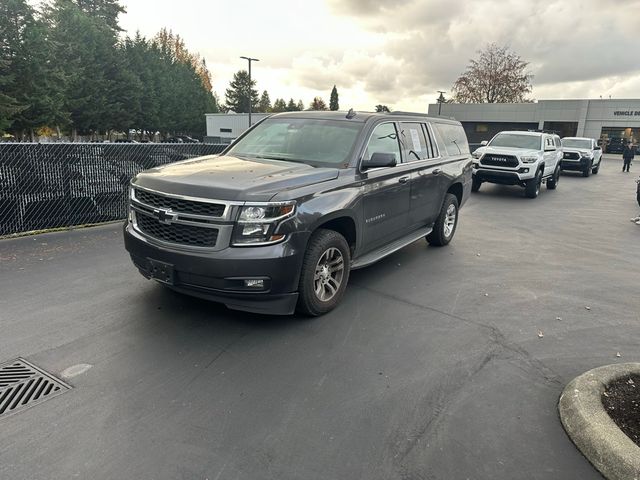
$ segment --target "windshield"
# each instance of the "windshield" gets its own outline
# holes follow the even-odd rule
[[[267,119],[256,126],[242,138],[230,149],[229,154],[248,157],[290,161],[316,166],[346,167],[349,163],[350,153],[363,124],[345,121],[290,118],[275,118]]]
[[[562,139],[562,146],[565,147],[572,148],[591,149],[591,141],[587,139]]]
[[[499,147],[509,147],[526,149],[541,150],[541,136],[534,135],[514,134],[504,134],[500,133],[493,138],[489,144],[490,146]]]

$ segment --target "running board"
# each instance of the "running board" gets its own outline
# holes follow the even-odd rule
[[[415,231],[410,234],[380,248],[355,259],[352,261],[351,268],[353,270],[366,267],[397,251],[427,235],[432,232],[432,227],[424,227]]]

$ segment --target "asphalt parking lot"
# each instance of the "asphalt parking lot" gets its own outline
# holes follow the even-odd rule
[[[57,375],[74,365],[86,364],[87,371],[67,379],[74,389],[32,408],[0,420],[0,479],[124,478],[245,479],[591,479],[602,478],[566,437],[557,415],[557,400],[565,384],[582,372],[608,363],[640,361],[637,345],[639,320],[640,228],[628,220],[639,212],[634,187],[640,165],[623,175],[619,157],[614,157],[594,176],[563,175],[556,191],[543,190],[538,200],[524,199],[521,189],[485,184],[463,209],[456,238],[449,247],[437,249],[419,241],[369,268],[354,272],[342,306],[320,319],[269,317],[229,311],[225,307],[173,293],[137,274],[123,248],[119,224],[0,241],[0,363],[21,356]]]

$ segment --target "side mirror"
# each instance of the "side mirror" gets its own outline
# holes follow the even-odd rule
[[[371,155],[370,160],[363,160],[361,166],[362,170],[374,168],[389,167],[394,167],[397,163],[395,154],[389,153],[376,152]]]
[[[593,149],[596,150],[602,150],[602,147],[601,146],[597,146]]]
[[[488,141],[486,140],[482,140],[484,141],[481,141],[480,145],[483,146],[484,146],[488,145]]]

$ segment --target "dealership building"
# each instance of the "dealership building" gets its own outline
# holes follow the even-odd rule
[[[602,140],[609,151],[621,151],[621,145],[629,141],[640,143],[640,99],[586,99],[584,100],[540,100],[532,103],[492,104],[466,104],[446,103],[429,105],[428,113],[458,120],[463,124],[470,144],[475,145],[484,140],[490,140],[497,132],[505,130],[543,130],[556,132],[561,136],[584,136]],[[206,114],[207,141],[227,143],[245,131],[249,125],[248,114]],[[269,114],[253,113],[252,124],[262,119]]]
[[[483,140],[488,140],[499,131],[508,130],[542,130],[553,131],[562,136],[580,136],[601,139],[612,148],[628,141],[640,142],[640,99],[587,99],[583,100],[542,100],[532,103],[498,104],[466,104],[446,103],[429,105],[429,115],[439,115],[460,121],[464,126],[470,144],[478,144]]]

